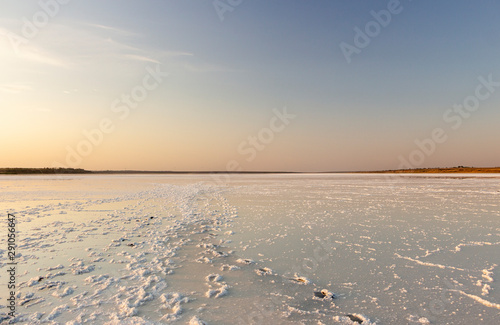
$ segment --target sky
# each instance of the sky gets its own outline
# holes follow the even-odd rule
[[[500,112],[500,1],[432,1],[421,0],[359,1],[237,0],[133,1],[63,0],[16,1],[0,0],[0,167],[65,167],[95,170],[256,171],[345,171],[429,167],[474,166],[499,166]]]

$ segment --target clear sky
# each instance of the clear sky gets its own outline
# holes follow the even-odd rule
[[[194,170],[235,170],[341,171],[443,166],[498,166],[500,134],[500,1],[433,1],[429,0],[373,1],[224,0],[210,1],[132,1],[66,0],[14,1],[0,0],[0,167],[69,167],[93,169]]]

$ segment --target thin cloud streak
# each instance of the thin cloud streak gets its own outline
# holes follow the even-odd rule
[[[17,83],[13,83],[11,84],[4,84],[0,85],[0,92],[10,93],[13,94],[17,94],[33,90],[33,87],[27,84]]]

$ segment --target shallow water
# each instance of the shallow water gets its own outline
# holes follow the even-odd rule
[[[500,230],[500,175],[400,175],[309,174],[305,175],[237,175],[212,177],[205,175],[1,176],[0,181],[1,215],[14,214],[18,220],[17,305],[17,323],[120,324],[206,323],[211,324],[355,324],[346,314],[366,324],[498,324],[500,320],[500,290],[498,286]],[[7,284],[6,259],[2,258],[0,276],[1,313],[6,313]],[[7,222],[1,227],[0,251],[5,258]],[[318,298],[320,290],[333,293],[335,298]]]

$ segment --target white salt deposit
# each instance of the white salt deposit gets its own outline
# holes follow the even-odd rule
[[[482,270],[482,276],[485,280],[489,282],[493,282],[494,281],[492,277],[493,273],[492,271],[486,270]]]
[[[74,291],[75,290],[71,287],[67,287],[61,291],[56,291],[51,295],[58,297],[58,298],[62,298],[67,296],[73,293]]]
[[[364,315],[355,313],[351,314],[350,314],[342,316],[337,316],[333,317],[333,319],[341,324],[356,324],[369,325],[376,324]]]
[[[236,260],[237,263],[249,265],[250,264],[254,264],[255,262],[254,260],[250,259],[244,259],[240,258]]]
[[[387,177],[378,175],[232,175],[221,185],[208,176],[193,175],[175,176],[143,175],[77,176],[0,176],[0,187],[3,212],[18,216],[18,268],[17,316],[10,323],[31,324],[301,324],[496,324],[500,307],[500,291],[497,287],[498,246],[500,242],[500,211],[497,204],[500,191],[500,175],[452,177],[448,175],[411,175]],[[0,233],[0,253],[6,254],[6,233]],[[0,308],[0,322],[7,323],[7,308],[4,304]],[[0,281],[6,281],[6,263],[0,263]],[[5,303],[7,297],[4,289],[0,294]]]
[[[196,316],[194,316],[190,319],[189,324],[190,325],[207,325],[206,323],[201,320]]]
[[[299,284],[307,285],[312,284],[312,281],[307,278],[303,276],[299,276],[296,272],[292,278],[290,278],[291,282]]]
[[[255,272],[260,276],[274,275],[273,274],[273,270],[269,268],[265,267],[261,267],[263,268],[259,268],[255,269]]]
[[[471,294],[465,292],[461,290],[451,290],[454,291],[459,292],[459,293],[472,299],[485,306],[492,308],[500,309],[500,305],[499,303],[495,303],[484,299],[478,296]]]
[[[222,280],[222,276],[218,274],[211,274],[207,276],[206,279],[209,282],[218,282]]]

